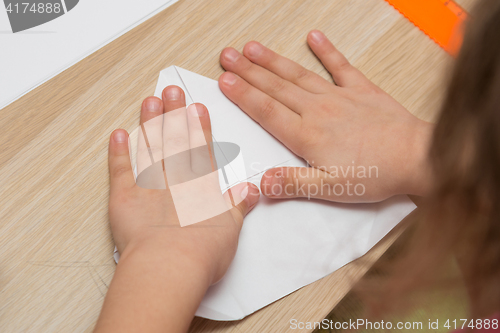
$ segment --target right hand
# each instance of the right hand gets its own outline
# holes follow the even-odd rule
[[[429,189],[430,175],[427,159],[427,152],[434,125],[418,119],[390,96],[370,81],[345,58],[320,31],[311,31],[308,36],[308,44],[333,77],[334,84],[256,42],[247,42],[242,54],[232,48],[225,48],[221,54],[220,61],[226,72],[219,78],[219,85],[223,93],[263,127],[295,153],[308,161],[312,168],[300,168],[284,167],[270,169],[264,174],[261,184],[262,193],[271,198],[309,197],[341,202],[369,202],[380,201],[397,194],[407,194],[424,195]]]

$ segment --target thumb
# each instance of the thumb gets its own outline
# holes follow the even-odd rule
[[[119,191],[123,189],[132,187],[135,185],[135,181],[131,165],[129,153],[129,138],[128,133],[124,130],[119,129],[114,131],[110,137],[108,161],[110,177],[110,188],[111,192],[115,191]]]
[[[337,186],[343,186],[328,173],[317,168],[305,167],[280,167],[267,170],[264,174],[261,181],[261,187],[262,193],[266,196],[274,199],[301,198],[315,198],[336,201],[341,198],[334,196],[337,194],[344,195],[339,193],[335,192]]]
[[[239,224],[243,223],[243,219],[249,212],[259,202],[260,192],[257,186],[251,183],[245,182],[234,186],[227,191],[223,196],[227,204],[231,207],[230,211],[234,218]]]

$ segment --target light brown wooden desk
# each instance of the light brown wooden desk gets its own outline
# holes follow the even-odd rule
[[[112,257],[113,243],[108,225],[107,208],[108,191],[107,144],[110,131],[119,127],[131,130],[137,126],[141,101],[153,93],[159,71],[173,64],[215,79],[223,72],[218,62],[220,52],[226,45],[241,49],[246,42],[255,39],[331,80],[328,74],[306,45],[306,33],[314,28],[323,30],[352,63],[419,117],[431,121],[437,111],[443,89],[441,74],[450,58],[436,45],[383,0],[341,0],[217,1],[181,0],[180,1],[21,98],[0,112],[0,281],[0,332],[87,332],[92,330],[115,267]],[[329,276],[292,294],[239,322],[218,323],[196,318],[193,324],[192,332],[289,332],[289,320],[318,321],[325,316],[393,241],[396,233],[380,244],[361,260],[350,264]],[[474,0],[462,0],[462,4],[468,9]]]

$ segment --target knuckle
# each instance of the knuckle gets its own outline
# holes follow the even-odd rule
[[[274,79],[270,84],[269,89],[272,94],[276,94],[283,90],[285,88],[285,84],[284,80],[280,79]]]
[[[298,69],[295,75],[295,79],[298,81],[306,79],[309,76],[310,72],[304,68],[303,69],[302,67]]]
[[[335,66],[337,71],[347,71],[351,69],[352,68],[350,63],[342,56],[339,54],[335,60]]]
[[[372,95],[377,95],[383,93],[383,90],[381,89],[377,86],[373,84],[369,84],[362,86],[362,92],[363,94]]]
[[[330,116],[334,116],[338,115],[338,111],[342,108],[341,106],[343,102],[343,99],[339,98],[334,102],[336,103],[332,103],[328,101],[319,101],[315,106],[314,111],[317,115]],[[314,127],[321,124],[316,124],[313,120],[309,119],[308,124],[310,126],[304,126],[304,130],[307,132],[312,125]],[[308,133],[313,135],[315,134],[313,133]]]
[[[335,108],[331,105],[334,103],[330,103],[323,101],[321,101],[317,106],[317,112],[324,112],[329,113],[333,109]]]
[[[238,215],[239,213],[240,217],[244,217],[247,209],[246,206],[246,204],[243,200],[241,203],[233,207],[235,208],[232,209],[235,209]]]
[[[240,101],[251,92],[252,86],[246,82],[238,82],[237,80],[236,87],[236,88],[239,93],[239,94],[235,96],[235,100],[241,99],[240,100]]]
[[[276,107],[276,106],[275,102],[271,99],[266,99],[262,104],[260,108],[261,119],[262,118],[266,120],[267,120],[271,119],[274,115]]]
[[[129,173],[131,171],[131,167],[127,165],[118,165],[111,168],[111,175],[116,178],[120,177],[125,174]]]
[[[155,155],[162,153],[162,148],[158,146],[150,146],[148,149],[148,150],[153,156],[157,156]]]
[[[252,70],[253,66],[253,65],[249,60],[245,59],[243,59],[247,61],[240,61],[239,67],[240,65],[240,70],[244,73],[250,72]],[[244,58],[243,56],[242,58]]]
[[[327,52],[327,56],[331,58],[333,64],[336,70],[340,71],[345,70],[351,69],[351,65],[348,60],[344,57],[342,53],[335,49],[332,49]]]
[[[179,147],[183,147],[187,145],[188,144],[187,139],[179,136],[175,136],[177,137],[172,137],[166,140],[166,144],[171,147],[175,147],[175,148]]]

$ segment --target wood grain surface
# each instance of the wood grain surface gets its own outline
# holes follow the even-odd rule
[[[109,135],[115,127],[131,130],[138,125],[140,105],[144,98],[153,94],[159,71],[171,65],[177,65],[216,80],[223,71],[219,63],[219,53],[225,46],[241,49],[247,41],[256,40],[331,80],[329,75],[306,45],[306,33],[312,29],[321,29],[347,57],[369,77],[421,119],[434,120],[444,88],[443,74],[451,60],[448,55],[383,0],[283,0],[215,1],[181,0],[175,4],[6,107],[0,113],[0,262],[0,332],[87,332],[92,330],[114,271],[113,242],[108,224],[107,207],[108,193],[107,144]],[[280,300],[239,322],[214,322],[198,318],[193,323],[191,332],[288,332],[290,319],[295,318],[301,321],[319,321],[329,312],[392,242],[401,230],[396,230],[367,255],[332,274]],[[468,9],[474,0],[462,0],[461,4]]]

